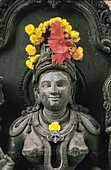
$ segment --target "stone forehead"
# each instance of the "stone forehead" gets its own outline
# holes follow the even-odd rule
[[[71,79],[69,75],[63,71],[57,71],[55,70],[51,71],[53,70],[45,72],[40,75],[39,82],[41,80],[52,79],[56,80],[61,79],[66,79],[70,80],[71,83]]]

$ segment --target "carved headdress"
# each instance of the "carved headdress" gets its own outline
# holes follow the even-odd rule
[[[64,19],[59,18],[61,17],[55,17],[57,18],[50,19],[50,20],[40,24],[36,29],[32,24],[30,24],[25,27],[25,31],[29,34],[30,38],[30,40],[32,44],[27,45],[26,50],[29,56],[28,58],[30,58],[26,61],[26,65],[31,69],[34,70],[33,82],[37,81],[40,74],[48,70],[56,69],[57,70],[62,70],[68,73],[73,81],[77,80],[76,79],[76,76],[74,60],[81,60],[83,56],[83,51],[82,47],[77,47],[76,43],[80,40],[79,33],[78,31],[72,30],[72,26]],[[40,46],[40,55],[36,54],[37,50],[36,46]]]

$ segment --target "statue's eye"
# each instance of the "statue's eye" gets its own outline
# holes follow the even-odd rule
[[[51,87],[51,83],[47,83],[47,87]]]
[[[58,87],[62,87],[65,86],[65,82],[63,81],[58,81],[57,84]]]
[[[62,83],[57,83],[58,88],[59,87],[62,87]]]
[[[51,82],[44,82],[41,84],[43,88],[51,87]]]

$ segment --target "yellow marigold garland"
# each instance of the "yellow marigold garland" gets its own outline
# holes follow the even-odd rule
[[[78,47],[75,53],[72,54],[72,57],[76,60],[81,60],[83,57],[83,48],[82,47]],[[79,54],[79,55],[78,56],[78,54]]]
[[[35,28],[32,24],[27,25],[25,28],[26,33],[30,36],[30,40],[31,42],[34,46],[30,45],[27,45],[26,50],[29,55],[29,57],[30,59],[26,62],[26,64],[30,69],[34,69],[34,63],[33,63],[31,58],[30,58],[30,54],[33,58],[34,56],[35,55],[36,57],[35,53],[36,55],[36,50],[35,46],[40,46],[39,45],[45,40],[45,35],[46,31],[51,27],[49,26],[57,20],[61,23],[61,27],[65,29],[64,33],[65,35],[66,40],[67,40],[73,43],[74,44],[74,48],[72,50],[69,46],[69,51],[71,54],[73,59],[76,60],[81,60],[83,57],[83,49],[82,47],[78,47],[77,49],[76,44],[80,39],[79,34],[80,33],[74,30],[72,30],[72,27],[66,19],[61,19],[60,17],[56,17],[44,22],[45,23],[40,23],[38,27],[39,28]]]
[[[33,70],[34,69],[34,65],[33,64],[30,60],[26,60],[26,64],[29,68]]]
[[[35,31],[35,27],[31,24],[30,24],[26,26],[25,29],[26,33],[29,35],[33,34]]]
[[[38,36],[34,34],[33,33],[30,37],[30,40],[32,44],[33,44],[37,43],[38,39]]]
[[[37,62],[37,61],[40,56],[41,55],[37,54],[33,57],[29,57],[30,61],[33,63]]]
[[[35,55],[36,51],[36,48],[33,46],[29,44],[28,46],[27,44],[27,47],[25,49],[29,55]]]
[[[34,62],[35,64],[40,56],[41,55],[37,54],[36,55],[32,57],[28,57],[29,59],[30,60],[26,60],[26,64],[29,68],[33,70],[34,68]]]

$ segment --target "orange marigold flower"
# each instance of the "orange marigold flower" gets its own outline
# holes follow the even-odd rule
[[[35,29],[33,25],[32,24],[28,24],[30,25],[25,26],[25,30],[28,35],[30,35],[34,33],[35,31]]]
[[[49,130],[52,131],[60,131],[61,128],[58,122],[53,122],[53,123],[49,125]]]
[[[36,48],[33,46],[29,44],[28,46],[27,44],[27,47],[25,49],[29,55],[35,55],[36,51]]]

